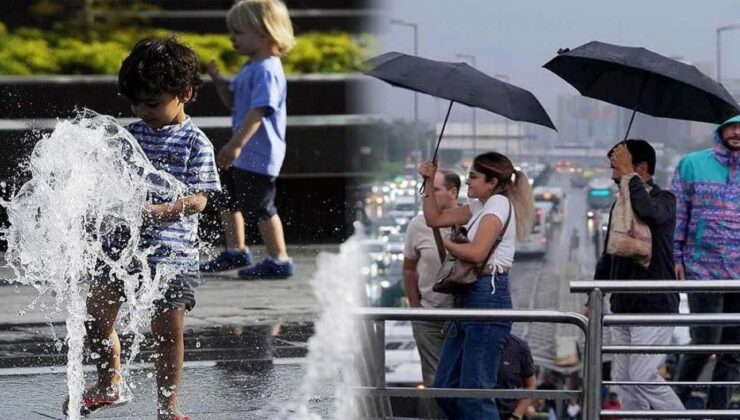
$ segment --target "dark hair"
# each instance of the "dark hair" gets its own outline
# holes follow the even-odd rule
[[[654,149],[647,141],[640,139],[628,139],[626,142],[627,147],[632,157],[632,161],[633,167],[643,162],[645,162],[648,166],[648,173],[654,176],[656,163],[656,153]],[[607,154],[607,158],[611,158],[615,150],[621,142],[611,148]]]
[[[131,101],[136,102],[141,100],[142,96],[163,93],[168,93],[178,96],[183,95],[188,87],[192,88],[192,96],[189,101],[195,101],[197,90],[203,83],[199,70],[199,62],[193,50],[178,41],[174,35],[164,38],[146,38],[136,43],[130,53],[124,60],[119,71],[119,92]]]
[[[451,190],[449,189],[455,188],[458,193],[455,195],[459,195],[461,184],[461,179],[459,175],[453,171],[445,169],[440,169],[439,171],[443,176],[443,183],[446,189]]]

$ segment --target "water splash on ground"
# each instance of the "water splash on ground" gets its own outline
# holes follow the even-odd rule
[[[147,267],[147,256],[152,251],[140,248],[141,213],[151,193],[174,198],[184,192],[184,186],[172,176],[158,171],[153,167],[134,138],[112,118],[84,110],[75,119],[59,122],[52,134],[43,137],[36,145],[28,163],[31,177],[9,201],[1,203],[7,209],[10,226],[1,231],[8,243],[7,263],[14,273],[13,283],[34,286],[41,294],[55,297],[56,307],[48,310],[66,310],[68,357],[67,371],[70,402],[70,418],[78,418],[84,383],[82,369],[86,314],[85,306],[90,278],[100,271],[101,263],[106,265],[123,279],[127,305],[122,311],[123,334],[134,334],[134,344],[142,340],[141,328],[147,323],[153,300],[161,296],[160,288],[165,282],[166,273],[158,273],[153,277],[147,268],[138,276],[129,276],[127,268],[134,266]],[[138,346],[134,345],[123,373],[124,377],[130,363],[138,353]]]
[[[320,253],[317,259],[317,270],[312,280],[312,285],[321,310],[318,320],[314,324],[315,334],[309,341],[309,352],[307,358],[307,372],[294,407],[286,409],[278,418],[288,420],[298,420],[321,419],[319,415],[310,411],[311,401],[319,395],[327,395],[334,399],[333,419],[346,419],[359,418],[350,388],[359,383],[355,366],[356,358],[362,342],[361,329],[352,312],[366,302],[364,281],[361,270],[365,256],[361,251],[359,235],[355,235],[342,245],[338,254]],[[334,383],[334,390],[324,389],[327,383]]]

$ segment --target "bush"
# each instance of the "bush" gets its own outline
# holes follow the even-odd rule
[[[161,29],[152,29],[136,31],[119,30],[106,33],[95,41],[87,42],[81,39],[35,28],[21,28],[9,34],[4,25],[0,24],[0,75],[96,74],[116,74],[122,61],[135,42],[147,36],[168,36],[173,32]],[[371,39],[367,36],[354,37],[348,33],[333,32],[329,33],[308,33],[298,36],[296,47],[282,59],[287,74],[312,73],[343,73],[359,71],[369,49]],[[235,74],[245,61],[246,57],[240,57],[233,48],[227,35],[215,34],[177,33],[178,38],[193,48],[200,59],[203,73],[211,60],[215,61],[223,73]]]

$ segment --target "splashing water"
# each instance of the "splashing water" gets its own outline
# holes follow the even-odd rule
[[[87,289],[91,275],[98,273],[102,262],[123,280],[127,308],[122,308],[123,333],[134,334],[130,356],[121,373],[126,376],[130,363],[138,355],[138,346],[143,338],[141,329],[149,319],[152,302],[161,296],[160,290],[171,273],[150,273],[146,262],[151,250],[140,247],[140,233],[143,221],[142,210],[147,204],[149,194],[154,193],[172,200],[184,193],[186,187],[170,175],[156,170],[148,160],[135,139],[111,117],[99,115],[84,109],[72,120],[59,122],[52,133],[42,138],[36,145],[28,163],[32,178],[8,201],[1,204],[7,208],[10,226],[2,231],[8,243],[7,263],[14,273],[13,283],[35,286],[40,295],[54,296],[57,312],[64,306],[68,315],[66,320],[68,356],[69,419],[79,418],[84,382],[82,367],[85,330]],[[145,267],[138,276],[128,275],[127,267]],[[125,239],[111,242],[110,238],[121,237]]]
[[[322,419],[319,415],[311,412],[309,408],[310,401],[320,392],[325,392],[326,382],[335,383],[333,395],[334,400],[333,419],[348,419],[359,418],[349,388],[359,383],[355,367],[355,363],[361,340],[359,323],[352,315],[353,310],[363,305],[365,298],[364,281],[361,271],[364,256],[361,251],[361,238],[356,234],[340,246],[339,254],[321,253],[317,259],[317,270],[312,280],[312,285],[321,309],[319,319],[314,323],[315,332],[309,341],[309,352],[307,358],[307,372],[295,405],[283,411],[277,418],[288,420]]]

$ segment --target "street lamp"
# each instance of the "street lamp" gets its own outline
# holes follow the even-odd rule
[[[510,153],[510,147],[509,124],[509,119],[504,117],[505,128],[506,142],[506,155],[508,156]],[[508,83],[510,79],[509,79],[508,75],[504,74],[495,74],[494,77],[505,81]]]
[[[726,31],[740,29],[740,24],[733,24],[716,28],[716,78],[717,82],[721,83],[721,32]]]
[[[411,28],[413,31],[413,52],[415,56],[418,56],[418,27],[416,23],[412,23],[397,19],[391,19],[389,23],[396,25]],[[418,93],[414,92],[413,96],[414,100],[414,145],[415,153],[420,152],[419,150],[418,133],[416,132],[418,128]]]
[[[414,140],[414,157],[416,158],[420,153],[418,129],[419,116],[418,111],[418,92],[413,92],[414,126],[413,132]],[[407,22],[399,19],[391,19],[390,24],[411,28],[413,31],[413,52],[415,56],[418,56],[418,27],[416,23]],[[414,194],[414,209],[415,213],[418,213],[420,204],[418,194]],[[429,154],[429,147],[427,144],[427,157]]]
[[[472,107],[472,128],[473,150],[473,155],[476,156],[477,154],[477,118],[476,107]],[[456,54],[457,57],[470,60],[473,68],[477,67],[476,66],[476,56],[471,54]]]

